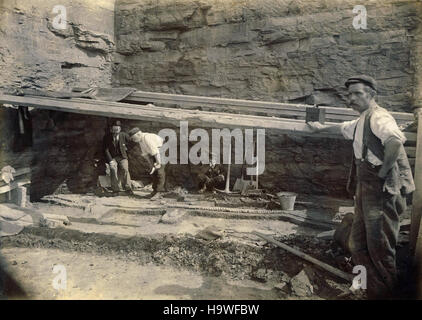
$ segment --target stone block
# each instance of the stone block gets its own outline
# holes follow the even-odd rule
[[[12,190],[11,193],[11,202],[12,202],[20,207],[26,207],[27,195],[27,188],[22,186],[23,187],[18,187]]]

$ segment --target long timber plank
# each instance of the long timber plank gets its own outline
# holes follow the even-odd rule
[[[2,194],[8,192],[17,188],[31,183],[31,179],[27,178],[26,179],[14,181],[7,185],[3,186],[0,187],[0,194]]]
[[[23,105],[43,109],[83,114],[116,118],[162,122],[178,126],[181,121],[188,121],[190,126],[204,126],[212,128],[231,128],[235,127],[244,128],[256,128],[275,129],[285,133],[293,133],[311,135],[316,136],[303,121],[291,119],[286,119],[248,115],[200,111],[158,107],[151,105],[136,105],[118,102],[108,102],[85,99],[62,99],[27,96],[0,95],[0,103]],[[317,136],[335,137],[338,135],[326,134]]]
[[[215,128],[255,128],[274,129],[278,130],[282,133],[291,134],[311,135],[314,137],[330,137],[335,138],[340,136],[333,134],[316,134],[311,131],[303,120],[277,118],[273,117],[226,113],[158,107],[151,105],[136,105],[128,103],[103,101],[78,98],[66,99],[62,99],[33,96],[24,96],[0,95],[0,103],[22,105],[43,109],[116,118],[150,121],[155,121],[163,123],[167,123],[178,126],[180,121],[188,121],[190,126],[195,126]],[[408,141],[416,141],[416,134],[410,133],[405,133]]]
[[[95,100],[78,98],[73,98],[72,101],[79,101],[83,102],[88,103],[100,104],[105,106],[109,104],[109,102],[99,100]],[[403,132],[407,139],[407,143],[416,142],[416,140],[417,134],[412,132]],[[339,115],[336,119],[344,121],[347,120],[352,120],[356,118],[356,116],[355,116],[348,118],[343,117]],[[304,113],[303,119],[284,119],[287,121],[295,121],[301,123],[303,123],[304,117],[305,119],[305,115]],[[133,104],[127,104],[125,105],[129,108],[137,108],[143,105]],[[217,112],[211,112],[210,113],[214,114]],[[264,116],[257,116],[261,118]],[[254,116],[250,115],[248,116],[252,117]],[[269,118],[273,119],[275,118],[271,117]],[[331,122],[327,122],[328,125]],[[326,136],[324,133],[322,136]],[[201,112],[203,111],[195,110]],[[172,109],[174,108],[170,108],[168,109]],[[226,112],[223,114],[227,114]],[[209,111],[204,111],[207,112]]]
[[[199,96],[161,93],[140,91],[136,91],[125,99],[125,101],[136,103],[145,103],[149,102],[154,103],[175,104],[192,107],[205,106],[214,108],[229,107],[240,107],[239,111],[243,109],[250,111],[258,112],[283,111],[290,111],[292,115],[297,115],[299,116],[305,113],[305,109],[311,105],[299,104],[295,104],[272,102],[248,100]],[[354,110],[346,108],[322,106],[325,110],[327,118],[333,117],[335,119],[348,120],[350,116],[352,119],[357,117],[359,115]],[[392,112],[392,114],[396,120],[403,121],[413,121],[415,117],[410,113],[396,112]],[[88,88],[74,88],[74,92],[80,92]]]
[[[17,180],[17,177],[20,177],[24,175],[32,173],[31,172],[31,168],[27,167],[24,168],[16,169],[16,171],[13,175],[14,180]],[[0,181],[0,187],[7,185],[9,184],[4,181],[2,181],[4,180]]]

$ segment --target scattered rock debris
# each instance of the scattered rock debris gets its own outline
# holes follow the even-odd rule
[[[290,280],[289,285],[290,283],[290,288],[293,294],[299,297],[307,297],[312,296],[314,292],[314,288],[311,283],[305,271],[303,270],[302,270],[295,276]]]
[[[224,235],[223,234],[222,230],[215,226],[209,226],[204,229],[200,231],[196,234],[196,237],[202,239],[207,240],[209,241],[218,239],[222,237]]]
[[[173,208],[166,210],[166,213],[160,218],[159,223],[172,224],[176,224],[182,221],[183,219],[188,213],[186,210],[177,208]]]
[[[2,238],[1,247],[10,248],[14,247],[56,249],[66,252],[86,253],[104,256],[145,265],[170,266],[177,269],[198,272],[206,276],[214,276],[231,281],[250,281],[274,290],[281,299],[336,299],[341,294],[348,291],[350,284],[283,250],[259,239],[246,229],[248,224],[244,224],[240,229],[232,224],[239,221],[223,212],[210,223],[209,218],[192,216],[187,209],[168,206],[169,201],[180,205],[180,197],[184,197],[186,205],[207,206],[213,203],[217,207],[222,207],[234,201],[244,208],[264,209],[271,199],[262,198],[252,199],[245,197],[232,198],[219,194],[205,194],[200,200],[180,189],[164,198],[166,205],[162,206],[152,202],[129,198],[123,203],[115,198],[75,197],[65,196],[60,197],[61,207],[56,204],[42,203],[41,208],[52,206],[60,209],[62,216],[71,218],[73,225],[65,226],[59,217],[55,217],[57,224],[53,227],[26,226],[20,234]],[[350,259],[331,238],[332,231],[323,235],[329,236],[316,237],[319,231],[314,229],[314,235],[304,232],[284,233],[271,227],[277,222],[263,218],[259,220],[249,220],[253,226],[259,226],[272,234],[275,239],[312,256],[319,260],[348,272],[352,266]],[[131,223],[136,224],[138,220],[151,224],[151,228],[160,227],[163,232],[134,233],[129,236],[98,231],[85,232],[95,226],[107,225],[111,228],[132,227]],[[167,233],[168,228],[190,231],[192,233]],[[357,295],[347,295],[343,299],[358,299]],[[77,208],[64,205],[76,201]],[[78,209],[80,216],[75,215],[72,210]],[[115,206],[116,201],[123,206]],[[220,219],[226,222],[220,224]],[[80,229],[78,225],[86,226]]]

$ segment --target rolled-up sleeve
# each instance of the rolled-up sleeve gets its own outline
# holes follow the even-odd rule
[[[340,127],[343,135],[346,140],[353,140],[354,133],[356,125],[357,125],[358,119],[354,119],[356,120],[347,121],[343,122]]]
[[[392,138],[398,138],[403,144],[406,140],[406,138],[402,131],[399,128],[395,120],[389,113],[385,112],[379,112],[374,114],[371,118],[371,128],[373,132],[381,141],[384,146],[385,142]]]

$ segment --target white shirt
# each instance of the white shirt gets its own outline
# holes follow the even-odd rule
[[[149,155],[154,156],[159,153],[159,149],[163,144],[163,139],[159,136],[155,134],[151,133],[146,133],[142,132],[141,134],[141,138],[139,142],[140,147],[142,151],[142,155]]]
[[[116,148],[118,141],[119,143],[119,134],[115,135],[117,136],[113,136],[113,143]]]
[[[391,137],[399,138],[403,144],[406,140],[404,135],[399,129],[395,120],[388,111],[380,107],[375,103],[369,108],[378,107],[373,113],[370,120],[370,126],[372,131],[381,141],[383,146]],[[366,114],[370,111],[370,108],[361,114],[359,118],[351,121],[346,121],[341,124],[341,131],[346,140],[352,140],[356,126],[355,140],[353,142],[353,148],[356,159],[362,159],[363,137],[363,133],[365,118]],[[368,148],[367,159],[371,164],[378,166],[383,164],[383,160],[376,157]]]

